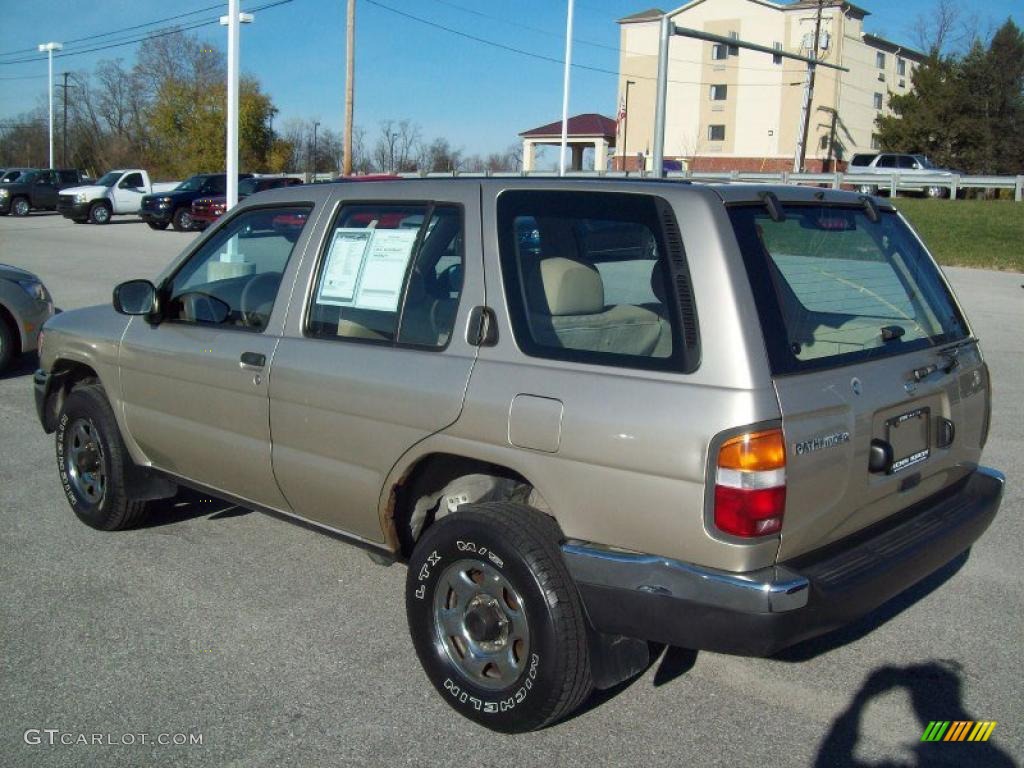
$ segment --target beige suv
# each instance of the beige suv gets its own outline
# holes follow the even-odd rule
[[[296,187],[254,195],[223,218],[154,280],[125,282],[115,289],[113,304],[65,313],[47,322],[35,386],[40,420],[56,437],[57,469],[71,507],[86,524],[108,531],[140,523],[148,502],[187,486],[323,530],[370,550],[376,560],[407,562],[406,606],[413,643],[432,685],[461,714],[501,732],[536,729],[567,715],[596,687],[609,687],[645,668],[650,642],[762,656],[866,614],[970,547],[992,521],[1002,496],[1003,476],[978,465],[989,426],[990,378],[978,345],[948,285],[918,237],[886,202],[835,191],[678,183],[527,179],[408,180]]]

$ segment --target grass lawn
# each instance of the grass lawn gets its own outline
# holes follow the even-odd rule
[[[1024,272],[1024,204],[1010,201],[960,200],[934,200],[910,198],[896,198],[896,206],[915,226],[939,263],[948,266],[961,266]]]

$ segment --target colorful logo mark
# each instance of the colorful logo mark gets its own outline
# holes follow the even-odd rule
[[[929,742],[945,741],[949,742],[976,741],[980,742],[988,740],[997,723],[996,721],[931,721],[926,728],[920,741]]]

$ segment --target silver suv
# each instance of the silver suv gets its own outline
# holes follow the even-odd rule
[[[854,155],[848,168],[848,175],[863,176],[883,176],[877,183],[870,181],[857,183],[856,187],[861,194],[875,195],[882,191],[889,191],[893,177],[897,177],[899,190],[922,193],[931,198],[949,197],[950,191],[949,183],[957,172],[934,164],[927,156],[920,154],[898,153],[879,153],[877,154],[858,154]]]
[[[887,202],[835,191],[616,180],[426,179],[294,187],[254,195],[223,218],[153,281],[133,280],[116,287],[112,305],[67,312],[48,321],[35,386],[40,422],[56,436],[57,471],[71,507],[86,524],[106,531],[139,524],[150,502],[188,486],[325,531],[369,550],[377,561],[408,563],[405,600],[413,644],[430,681],[453,708],[490,728],[512,732],[536,729],[567,715],[595,688],[608,688],[646,667],[650,642],[760,656],[835,628],[874,609],[970,547],[995,516],[1004,488],[1001,474],[978,466],[989,426],[990,376],[963,312],[922,242]]]

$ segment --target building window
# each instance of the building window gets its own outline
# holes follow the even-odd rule
[[[710,99],[713,101],[724,101],[727,97],[727,85],[722,84],[720,85],[710,85]]]
[[[906,61],[901,58],[897,58],[897,74],[902,77],[906,75]]]
[[[877,110],[881,110],[883,107],[883,94],[875,92],[874,95],[874,108]]]
[[[871,148],[875,150],[881,150],[881,143],[880,138],[878,134],[872,134],[871,139]]]
[[[829,136],[825,135],[820,137],[819,146],[821,150],[828,150],[829,146]]]
[[[783,60],[783,56],[775,54],[777,55],[773,55],[773,64],[778,65],[782,64]],[[774,49],[780,51],[783,49],[782,43],[776,41],[773,45]]]
[[[728,51],[728,55],[733,56],[738,56],[739,52],[739,48],[736,46],[729,46]],[[739,40],[739,36],[737,32],[729,32],[728,37],[735,40]]]
[[[876,67],[879,69],[885,69],[886,65],[886,57],[885,53],[881,52],[876,52]]]
[[[724,141],[726,128],[725,125],[709,125],[708,136],[708,141]]]
[[[714,44],[712,47],[712,60],[719,61],[727,59],[728,55],[728,47],[721,44]]]

